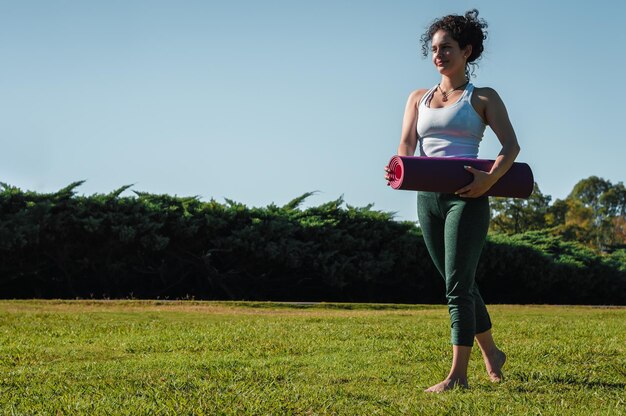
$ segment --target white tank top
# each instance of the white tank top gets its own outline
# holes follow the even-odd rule
[[[418,106],[417,132],[419,140],[419,146],[420,156],[437,157],[458,157],[477,158],[479,145],[485,131],[486,125],[471,104],[471,97],[474,87],[470,82],[466,87],[458,101],[450,106],[442,108],[431,108],[426,105],[437,87],[431,88],[421,99]]]

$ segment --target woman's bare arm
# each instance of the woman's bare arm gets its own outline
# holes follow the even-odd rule
[[[428,90],[422,89],[411,92],[406,103],[402,125],[402,129],[400,141],[397,152],[397,155],[402,156],[413,156],[417,147],[417,140],[418,140],[416,128],[418,113],[418,104],[420,100],[427,91]],[[390,181],[388,168],[389,167],[385,166],[385,179]]]
[[[418,104],[420,100],[426,92],[427,90],[421,89],[423,90],[416,90],[409,95],[406,105],[403,119],[401,136],[397,154],[400,156],[413,156],[417,147],[417,141],[418,139],[416,129],[418,114]]]

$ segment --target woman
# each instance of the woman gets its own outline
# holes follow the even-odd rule
[[[507,357],[496,345],[492,337],[490,317],[474,280],[475,272],[487,233],[490,217],[488,197],[483,195],[512,165],[520,149],[505,107],[497,93],[492,88],[476,88],[469,82],[470,68],[481,57],[487,24],[483,19],[478,19],[478,11],[474,9],[462,16],[449,15],[433,22],[421,39],[424,57],[428,55],[429,45],[432,55],[432,61],[441,76],[440,84],[428,90],[422,89],[411,93],[406,104],[398,155],[413,156],[418,146],[420,156],[441,157],[477,157],[479,144],[486,126],[490,125],[503,147],[489,172],[466,167],[473,175],[473,181],[453,194],[418,192],[418,217],[428,251],[436,267],[444,278],[446,286],[446,295],[451,322],[451,336],[453,347],[453,359],[450,373],[443,381],[427,389],[426,392],[443,392],[456,386],[467,387],[467,370],[474,338],[480,347],[489,376],[494,383],[502,380],[502,369]]]

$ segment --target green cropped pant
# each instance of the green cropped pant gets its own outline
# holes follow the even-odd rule
[[[470,198],[462,198],[454,194],[426,192],[418,192],[418,217],[428,251],[436,267],[445,280],[446,294],[451,323],[451,340],[453,345],[473,346],[474,335],[491,329],[491,321],[485,305],[475,281],[475,273],[488,230],[490,217],[488,197]]]

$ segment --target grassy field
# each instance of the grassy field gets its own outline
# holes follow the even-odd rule
[[[261,303],[121,301],[0,301],[0,410],[1,414],[106,415],[112,414],[215,415],[244,414],[433,415],[482,415],[505,414],[534,415],[626,415],[626,308],[557,307],[545,306],[490,306],[496,339],[508,356],[504,383],[495,386],[489,382],[477,347],[470,365],[470,389],[427,395],[421,390],[441,380],[448,372],[451,356],[447,308],[440,306],[325,304],[311,305]]]

